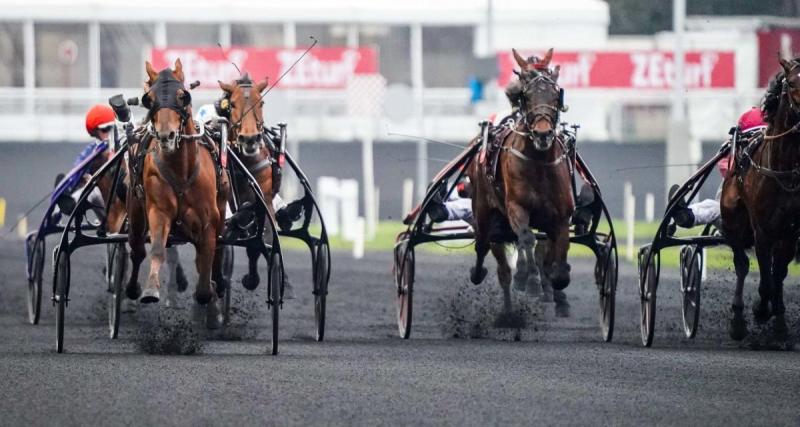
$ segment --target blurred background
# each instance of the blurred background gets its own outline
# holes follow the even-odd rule
[[[360,0],[252,1],[166,0],[112,1],[0,0],[0,188],[6,227],[51,188],[54,174],[67,169],[88,138],[83,128],[83,114],[89,106],[118,93],[140,96],[146,59],[163,68],[180,56],[189,80],[200,80],[203,85],[192,94],[195,108],[220,96],[217,80],[231,81],[239,75],[232,62],[257,79],[277,80],[316,38],[320,43],[267,95],[264,113],[268,123],[287,122],[292,152],[316,186],[319,176],[356,180],[372,197],[359,199],[361,213],[373,202],[375,218],[397,220],[403,213],[403,181],[412,180],[416,200],[422,195],[429,178],[459,152],[451,146],[421,141],[415,137],[465,144],[478,133],[477,121],[509,109],[502,88],[512,77],[512,46],[527,56],[554,47],[569,110],[561,119],[579,125],[579,151],[596,173],[613,214],[621,217],[624,181],[630,182],[638,200],[654,194],[656,212],[663,209],[664,189],[694,168],[670,175],[671,165],[695,164],[712,155],[742,111],[757,104],[770,77],[777,71],[777,54],[791,55],[800,49],[800,0],[607,0]],[[683,63],[674,60],[676,51],[686,53]],[[640,203],[636,212],[643,217],[646,207]],[[716,181],[705,189],[713,196]],[[289,199],[297,186],[287,185]]]

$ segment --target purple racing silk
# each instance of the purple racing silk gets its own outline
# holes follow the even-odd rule
[[[98,141],[87,145],[76,158],[72,169],[68,172],[63,180],[56,187],[51,197],[51,202],[55,202],[61,194],[73,192],[80,181],[82,176],[85,174],[89,166],[94,159],[108,148],[108,143]]]

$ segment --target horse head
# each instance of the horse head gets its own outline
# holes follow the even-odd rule
[[[779,61],[784,73],[782,92],[785,93],[787,100],[792,111],[795,115],[800,114],[800,58],[797,58],[789,60],[779,57]]]
[[[527,60],[522,58],[516,50],[512,50],[515,58],[522,71],[518,72],[521,85],[520,110],[523,115],[523,123],[529,133],[529,139],[533,142],[534,148],[540,151],[547,151],[552,147],[556,132],[560,112],[565,111],[563,103],[563,93],[557,82],[559,76],[560,66],[551,69],[549,65],[552,57],[552,49],[550,49],[544,58],[532,57]]]
[[[155,71],[150,62],[146,62],[146,70],[148,78],[144,86],[145,93],[142,97],[141,105],[149,110],[148,118],[152,125],[152,131],[159,144],[162,151],[167,154],[177,151],[184,129],[188,128],[192,134],[193,125],[191,121],[191,95],[184,87],[184,75],[180,59],[177,59],[174,65],[174,70],[167,68],[159,72]]]
[[[257,155],[264,143],[263,136],[263,102],[260,96],[261,92],[267,87],[268,79],[254,83],[246,73],[243,77],[230,84],[219,81],[220,88],[225,92],[218,105],[218,113],[227,117],[231,124],[229,137],[235,147],[244,155],[249,157]]]

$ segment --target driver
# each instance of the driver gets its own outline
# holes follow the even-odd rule
[[[672,214],[674,220],[676,225],[685,228],[691,228],[695,226],[715,223],[720,217],[720,199],[722,188],[721,182],[714,199],[707,199],[687,205],[684,200],[679,200],[677,205]],[[767,125],[764,119],[762,111],[759,107],[753,107],[740,116],[737,125],[740,133],[744,133],[757,131],[765,129]],[[717,165],[724,180],[729,174],[728,166],[731,158],[731,153],[718,161]],[[669,199],[670,201],[679,188],[679,185],[673,185],[669,192]],[[729,137],[725,142],[731,141]]]
[[[98,104],[91,107],[85,115],[85,127],[92,140],[77,156],[72,165],[76,167],[86,160],[103,142],[110,143],[110,139],[113,135],[113,131],[115,124],[115,115],[110,106],[102,104]],[[71,214],[81,193],[91,176],[92,171],[105,160],[99,159],[100,164],[92,164],[85,168],[83,175],[66,177],[71,181],[56,200],[59,212],[66,214]],[[87,198],[95,211],[104,207],[103,199],[99,189],[95,187]],[[56,187],[64,180],[65,174],[61,173],[56,176]]]

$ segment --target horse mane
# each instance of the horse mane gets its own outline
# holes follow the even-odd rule
[[[782,91],[782,85],[784,77],[784,71],[779,71],[770,81],[767,90],[762,100],[761,109],[766,122],[771,123],[776,117],[780,102]]]

